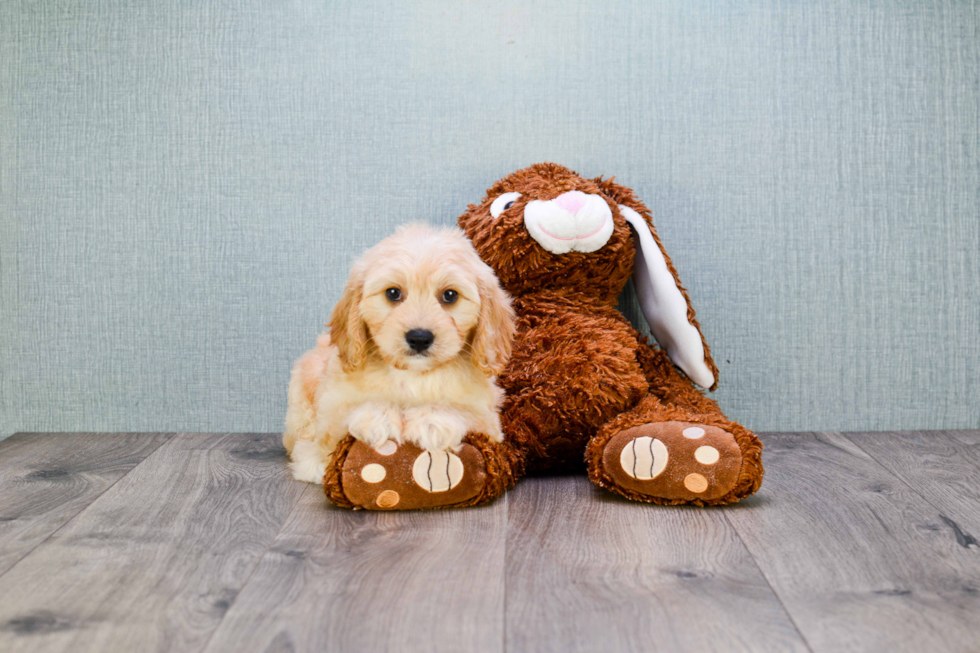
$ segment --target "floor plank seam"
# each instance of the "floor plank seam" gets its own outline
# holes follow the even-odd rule
[[[13,569],[40,547],[46,543],[69,524],[73,523],[75,519],[136,469],[142,465],[165,444],[178,434],[174,433],[168,434],[153,434],[169,436],[160,442],[160,444],[151,451],[137,464],[106,487],[90,501],[48,535],[38,542],[6,569],[0,572],[0,579]]]
[[[508,565],[509,557],[510,530],[509,499],[509,491],[501,498],[504,502],[504,517],[506,528],[506,533],[504,538],[504,542],[502,578],[503,594],[502,609],[502,634],[501,649],[503,653],[507,653],[508,620],[507,605],[508,591],[506,570]]]
[[[965,535],[968,542],[972,540],[973,544],[978,545],[972,534],[965,534],[958,525],[964,520],[955,521],[945,513],[949,512],[924,495],[918,488],[911,484],[899,473],[891,469],[865,448],[861,446],[857,440],[842,432],[839,435],[847,440],[864,453],[879,467],[891,476],[895,478],[913,493],[935,509],[940,520],[949,527],[958,545],[964,546],[961,540]],[[964,547],[969,549],[969,543]]]
[[[252,577],[276,542],[283,528],[285,528],[293,514],[303,501],[303,497],[311,490],[307,487],[300,493],[289,512],[283,520],[275,534],[269,539],[269,543],[265,548],[261,555],[256,557],[255,562],[248,574],[248,576],[242,584],[228,608],[215,625],[204,644],[199,650],[206,651],[211,644],[211,641],[221,628],[221,625],[230,612],[235,609],[235,605],[249,583],[252,582]]]
[[[215,625],[208,637],[199,650],[202,652],[206,651],[227,615],[234,609],[239,597],[245,590],[251,581],[255,573],[275,543],[283,529],[297,509],[301,504],[303,499],[310,490],[309,486],[298,495],[297,499],[292,507],[281,523],[279,529],[272,535],[266,548],[260,556],[257,556],[256,561],[249,573],[221,618]]]
[[[792,613],[787,607],[779,593],[775,589],[769,577],[762,568],[754,554],[743,538],[741,533],[734,523],[729,519],[727,514],[723,514],[723,518],[736,535],[763,579],[776,599],[786,615],[794,629],[798,634],[802,643],[812,653],[814,650],[810,643],[800,628]]]

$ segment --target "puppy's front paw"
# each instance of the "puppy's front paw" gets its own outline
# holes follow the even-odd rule
[[[371,403],[365,403],[352,410],[348,419],[348,430],[351,436],[375,448],[379,447],[389,440],[393,440],[397,442],[401,441],[402,421],[400,412],[394,407]]]
[[[431,451],[438,450],[457,449],[461,444],[468,430],[466,421],[457,411],[428,407],[406,410],[405,417],[403,435],[405,439],[415,443],[422,449]]]
[[[322,455],[318,444],[309,440],[300,440],[295,443],[291,456],[289,467],[294,478],[299,481],[319,484],[322,483],[326,470],[326,461]]]

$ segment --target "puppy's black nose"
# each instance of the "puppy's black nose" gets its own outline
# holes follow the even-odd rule
[[[416,352],[421,353],[428,349],[434,341],[434,335],[431,331],[420,329],[412,329],[406,333],[405,338],[410,347]]]

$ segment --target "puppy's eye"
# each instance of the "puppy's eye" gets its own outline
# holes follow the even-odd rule
[[[442,303],[447,304],[452,304],[456,302],[458,298],[458,292],[454,290],[450,289],[443,292],[441,299]]]
[[[392,287],[385,291],[386,297],[389,301],[394,302],[399,302],[402,298],[402,293],[400,289]]]
[[[521,197],[521,193],[515,192],[508,192],[500,195],[493,201],[490,208],[491,216],[496,219],[506,210],[511,208],[517,200]]]

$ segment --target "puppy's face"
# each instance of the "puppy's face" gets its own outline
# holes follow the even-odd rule
[[[403,369],[427,371],[458,356],[478,322],[481,302],[476,282],[469,270],[452,263],[443,263],[436,252],[422,252],[414,255],[409,254],[381,264],[378,268],[367,273],[360,308],[363,319],[379,352],[388,364]]]
[[[439,366],[459,356],[466,356],[490,376],[499,372],[509,356],[514,327],[509,302],[489,267],[481,261],[470,243],[459,229],[433,229],[414,225],[402,229],[367,252],[355,265],[344,293],[331,318],[331,340],[338,348],[346,369],[353,370],[372,352],[395,368],[424,372]]]

